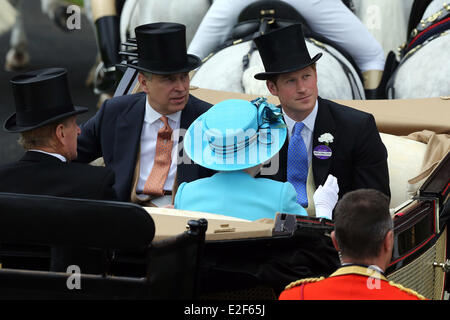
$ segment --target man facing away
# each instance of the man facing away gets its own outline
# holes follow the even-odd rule
[[[25,73],[14,77],[11,82],[16,104],[16,112],[7,119],[4,124],[5,131],[12,133],[20,133],[20,143],[26,151],[25,155],[18,161],[0,166],[0,192],[6,192],[47,195],[88,199],[111,200],[117,199],[113,186],[114,182],[114,172],[106,168],[90,166],[72,162],[77,156],[77,138],[80,133],[80,129],[76,121],[76,115],[89,111],[87,108],[74,106],[71,99],[67,79],[67,71],[62,68],[50,68]]]
[[[389,210],[389,199],[381,192],[371,189],[360,189],[346,194],[338,203],[335,209],[335,229],[331,234],[332,241],[341,259],[341,267],[327,278],[304,279],[291,283],[280,295],[279,300],[420,300],[425,298],[412,290],[387,280],[384,274],[391,260],[394,242],[393,222]]]
[[[11,81],[17,111],[4,122],[4,130],[11,133],[21,133],[20,143],[26,151],[24,156],[18,161],[0,166],[0,192],[43,195],[100,200],[118,200],[114,188],[114,172],[106,168],[71,162],[77,157],[77,136],[81,133],[76,121],[76,116],[89,110],[87,108],[74,106],[71,99],[67,78],[67,71],[62,68],[50,68],[26,73],[14,77]],[[92,273],[100,272],[101,256],[97,251],[75,248],[52,247],[51,271],[66,271],[67,266],[74,264],[79,266],[83,272]],[[4,260],[3,264],[8,268],[9,263]]]

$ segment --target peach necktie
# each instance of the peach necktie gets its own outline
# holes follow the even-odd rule
[[[165,116],[163,116],[159,119],[165,124],[158,132],[154,162],[153,167],[149,176],[146,181],[143,192],[144,193],[149,195],[160,196],[164,195],[164,191],[163,187],[168,175],[171,164],[171,157],[173,142],[171,138],[172,130],[168,123],[168,118]]]

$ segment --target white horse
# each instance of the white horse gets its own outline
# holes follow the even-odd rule
[[[192,84],[200,87],[237,92],[243,92],[255,94],[269,94],[263,82],[252,79],[255,73],[262,71],[262,65],[258,54],[253,54],[248,69],[243,73],[241,58],[248,52],[250,42],[233,46],[215,54],[197,71],[192,80]],[[187,27],[187,44],[188,46],[210,4],[211,0],[191,0],[188,5],[180,0],[155,1],[147,0],[126,0],[121,16],[121,39],[124,43],[128,37],[134,37],[134,28],[139,25],[153,22],[166,21],[184,23]],[[396,52],[397,48],[406,41],[408,20],[413,0],[353,0],[355,13],[384,48],[385,53],[392,51]],[[356,74],[353,68],[349,65],[350,73],[346,73],[336,59],[329,57],[326,51],[318,64],[319,88],[321,95],[328,98],[365,99],[359,77],[348,77],[348,74]],[[441,86],[429,83],[425,86],[421,85],[420,90],[413,89],[401,97],[436,96],[435,92],[430,92]],[[308,42],[311,52],[325,49]],[[414,80],[410,78],[399,81],[402,85],[406,85]],[[325,46],[329,51],[334,53],[335,49]],[[430,60],[444,61],[444,57]],[[349,64],[343,58],[345,69]],[[436,52],[433,48],[429,47],[429,51]],[[441,67],[449,64],[441,63]],[[448,52],[443,50],[438,52]]]
[[[450,28],[441,33],[437,34],[435,38],[418,46],[409,53],[404,56],[392,77],[388,86],[388,99],[422,98],[445,96],[450,96],[450,83],[448,76],[450,72]],[[424,21],[440,10],[444,13],[450,11],[450,6],[442,7],[442,0],[435,0],[429,5],[422,18]]]
[[[6,55],[5,64],[5,69],[9,71],[12,70],[18,70],[26,68],[29,64],[30,58],[27,48],[27,42],[26,31],[23,19],[22,11],[26,9],[25,5],[28,3],[21,0],[8,0],[11,5],[16,9],[16,13],[15,22],[12,28],[10,40],[10,48]],[[66,13],[65,10],[69,4],[65,1],[61,0],[41,0],[41,9],[43,14],[47,15],[49,19],[55,22],[55,24],[64,29],[66,24],[65,18],[59,14],[63,12]],[[84,0],[85,4],[90,2],[88,0]]]
[[[215,54],[205,61],[201,67],[196,71],[192,78],[191,84],[202,88],[241,93],[263,95],[270,95],[264,81],[256,80],[253,76],[257,73],[265,71],[258,51],[256,49],[251,55],[248,68],[243,71],[243,57],[250,51],[251,40],[227,47]],[[331,46],[307,39],[306,43],[311,56],[319,52],[324,54],[317,63],[318,83],[319,93],[323,98],[334,99],[365,99],[363,84],[358,74],[350,62],[339,52]]]
[[[259,54],[252,55],[249,68],[243,73],[241,59],[248,51],[250,42],[230,47],[216,54],[201,67],[194,76],[192,84],[201,87],[220,90],[258,94],[269,94],[263,82],[254,80],[252,75],[263,70]],[[128,37],[135,37],[134,28],[143,24],[162,21],[183,23],[187,26],[187,33],[186,38],[188,47],[203,17],[211,4],[210,0],[191,0],[188,7],[182,0],[155,1],[147,0],[126,0],[121,16],[121,39],[124,43]],[[357,73],[347,60],[330,46],[319,47],[309,41],[308,45],[314,53],[315,48],[320,48],[324,55],[318,64],[319,86],[322,96],[329,98],[356,99],[365,99],[363,87]],[[355,12],[372,32],[382,26],[381,34],[386,34],[387,26],[392,26],[392,21],[397,21],[402,28],[397,33],[406,35],[407,16],[413,0],[408,0],[406,5],[399,1],[383,0],[375,0],[382,3],[374,3],[374,0],[354,0]],[[392,44],[386,46],[387,50],[400,45],[403,38],[399,40],[391,40]],[[384,17],[387,5],[393,17]],[[330,55],[329,51],[339,57],[338,60]],[[401,12],[402,20],[398,21],[399,12]],[[342,66],[338,61],[342,61]]]
[[[134,29],[140,25],[157,22],[176,22],[186,25],[186,41],[188,46],[194,35],[203,17],[209,8],[212,0],[167,0],[163,1],[157,0],[127,0],[123,8],[120,19],[121,23],[120,29],[122,42],[125,42],[128,37],[135,37]]]
[[[4,33],[9,31],[11,29],[15,22],[17,14],[17,11],[11,4],[8,0],[0,0],[0,35]]]

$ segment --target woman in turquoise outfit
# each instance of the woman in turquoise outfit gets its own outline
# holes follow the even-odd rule
[[[198,118],[187,130],[184,140],[184,149],[186,153],[195,163],[218,172],[211,177],[201,179],[188,183],[182,183],[177,190],[174,205],[175,209],[206,212],[230,216],[248,220],[256,220],[264,218],[273,219],[278,212],[301,215],[307,215],[305,209],[296,202],[296,192],[293,186],[288,182],[280,182],[263,178],[255,178],[264,162],[273,157],[283,145],[287,134],[286,126],[282,118],[281,110],[275,106],[266,102],[265,98],[259,98],[251,102],[244,100],[233,99],[220,102]],[[321,201],[327,208],[321,211],[326,213],[321,216],[331,219],[331,212],[333,208],[328,205],[329,201]],[[323,192],[323,197],[329,197],[331,188],[320,188]],[[336,196],[337,202],[337,190],[331,190]]]

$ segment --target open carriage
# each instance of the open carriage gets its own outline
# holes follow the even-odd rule
[[[339,266],[339,258],[332,245],[329,234],[333,228],[333,221],[311,217],[296,217],[279,212],[273,221],[258,221],[250,222],[219,215],[170,209],[143,207],[127,203],[78,200],[3,194],[0,198],[1,211],[9,213],[0,215],[0,242],[21,242],[43,245],[80,245],[101,250],[105,264],[101,274],[80,274],[81,290],[69,290],[68,285],[74,275],[70,273],[0,269],[0,296],[4,298],[25,297],[75,298],[228,299],[276,299],[281,290],[292,281],[308,277],[327,276]],[[450,213],[450,155],[448,151],[442,153],[437,164],[421,177],[415,185],[405,181],[420,174],[422,161],[415,168],[397,156],[397,152],[413,164],[412,157],[422,158],[431,145],[417,146],[413,140],[402,141],[406,146],[399,144],[399,136],[426,129],[438,134],[448,134],[450,130],[448,122],[448,100],[436,98],[392,101],[348,101],[344,103],[373,113],[389,154],[392,197],[391,205],[395,228],[395,245],[393,258],[387,273],[390,280],[417,291],[429,299],[442,299],[444,295],[446,272],[450,269],[447,257],[447,220]],[[231,97],[250,99],[247,95],[199,89],[192,89],[192,94],[212,103]],[[136,93],[136,71],[127,68],[115,95]],[[55,219],[59,211],[68,212],[51,225],[56,235],[47,230],[41,230],[37,222],[48,214]],[[8,250],[2,249],[1,254],[31,257],[37,252],[28,250],[26,254],[20,253],[20,249]],[[73,201],[85,203],[83,220],[77,220],[80,213],[73,209]],[[37,215],[17,220],[10,217],[27,214],[32,210]],[[82,231],[67,227],[68,222],[76,223]],[[41,250],[39,258],[48,259],[48,251]],[[21,232],[6,232],[22,224]],[[90,227],[83,229],[81,222],[88,223]],[[87,212],[99,218],[90,220]],[[436,115],[436,119],[430,119],[430,115]]]

